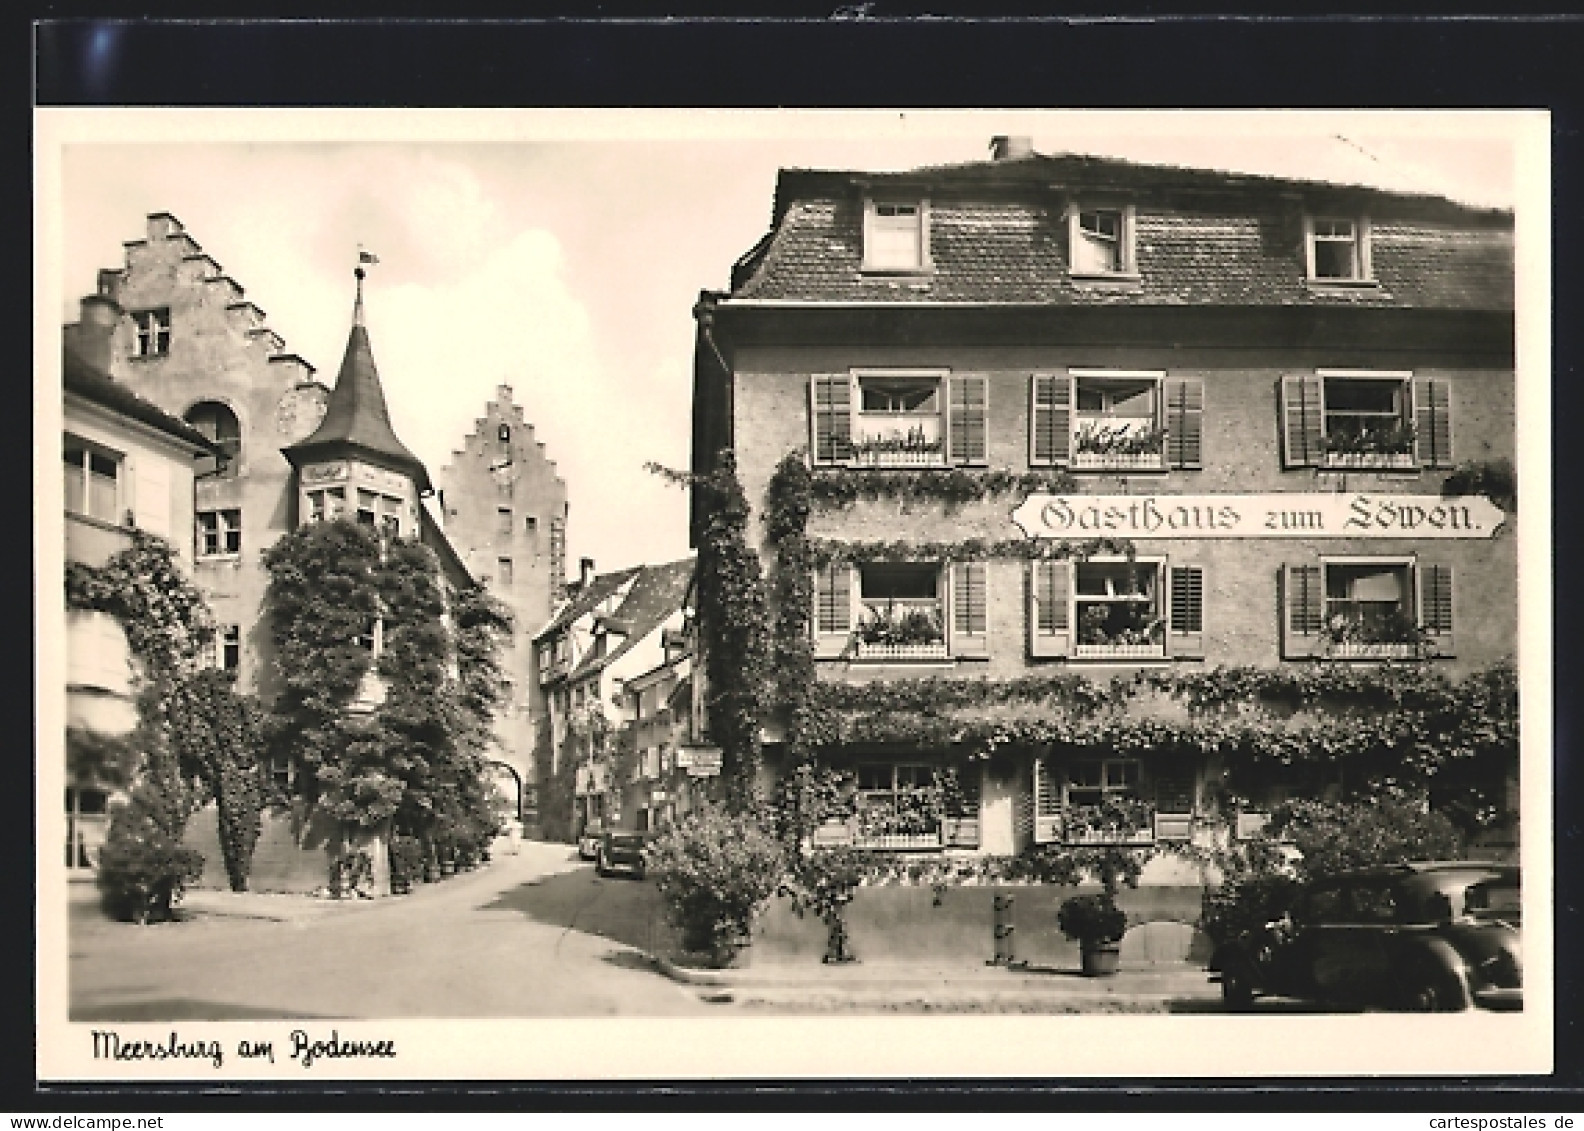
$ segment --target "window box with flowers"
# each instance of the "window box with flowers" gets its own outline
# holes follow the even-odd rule
[[[861,659],[920,660],[947,659],[947,649],[943,624],[935,601],[912,605],[891,600],[884,605],[870,606],[855,631],[856,654]]]
[[[1068,804],[1063,812],[1063,841],[1068,844],[1089,845],[1145,845],[1153,843],[1156,835],[1154,806],[1138,798],[1114,796],[1095,804]]]

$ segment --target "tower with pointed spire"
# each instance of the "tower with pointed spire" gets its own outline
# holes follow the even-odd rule
[[[355,269],[356,289],[352,323],[337,380],[316,430],[281,450],[296,472],[298,523],[348,517],[402,538],[420,534],[423,513],[420,498],[432,490],[425,466],[398,438],[393,429],[364,318],[363,284],[366,273],[361,265]]]

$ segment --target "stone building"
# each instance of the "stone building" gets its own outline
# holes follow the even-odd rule
[[[533,634],[547,623],[563,592],[568,511],[566,486],[513,396],[512,386],[503,384],[438,476],[438,501],[446,536],[473,574],[511,608],[516,626],[511,647],[500,657],[510,676],[507,700],[495,722],[501,758],[517,815],[530,822],[535,818],[536,744],[547,717],[543,691],[534,671]]]
[[[108,373],[110,333],[121,313],[110,299],[95,294],[82,300],[82,320],[64,328],[63,371],[63,425],[65,561],[98,568],[131,545],[138,530],[171,541],[181,568],[190,575],[194,564],[187,532],[193,521],[194,479],[214,474],[220,459],[216,445],[191,426],[112,380]],[[92,868],[107,831],[108,804],[116,788],[97,774],[80,772],[69,755],[75,742],[124,737],[135,727],[134,664],[122,626],[109,613],[69,608],[66,614],[66,717],[68,752],[66,867],[77,871]]]
[[[264,314],[173,215],[150,214],[144,238],[126,242],[124,267],[99,271],[97,301],[116,313],[108,335],[107,367],[115,385],[178,417],[224,456],[218,472],[198,477],[190,504],[191,521],[171,525],[170,536],[192,558],[194,578],[217,620],[214,663],[237,673],[238,687],[269,702],[279,690],[264,600],[269,578],[261,557],[282,535],[304,523],[346,517],[404,538],[418,538],[436,552],[449,587],[473,585],[474,579],[423,501],[434,492],[426,469],[394,433],[363,316],[363,268],[357,268],[352,324],[336,382],[332,388],[267,325]],[[286,811],[268,812],[254,858],[252,883],[259,890],[311,890],[325,884],[325,850],[337,832],[299,802]],[[224,881],[212,807],[194,817],[188,834],[206,857],[205,886],[222,886]],[[368,681],[358,707],[371,708],[382,696],[377,679]],[[286,762],[270,767],[278,785],[289,788],[295,767]],[[376,876],[383,879],[383,853],[376,853]],[[379,650],[377,629],[369,644]]]
[[[636,566],[606,574],[595,574],[593,560],[583,559],[574,591],[535,637],[535,671],[548,707],[548,757],[540,759],[541,823],[547,837],[573,840],[589,827],[648,827],[648,812],[657,805],[645,788],[640,797],[623,787],[648,777],[617,779],[616,760],[625,728],[636,720],[638,704],[629,692],[629,684],[679,660],[685,648],[686,605],[693,576],[692,557],[661,565]],[[659,706],[652,692],[647,702]]]
[[[826,831],[825,841],[910,852],[1014,854],[1034,844],[1115,842],[1074,817],[1112,800],[1133,803],[1146,815],[1119,839],[1136,844],[1247,834],[1286,796],[1335,796],[1340,769],[1229,787],[1215,755],[1152,744],[1141,718],[1158,715],[1165,735],[1185,708],[1172,695],[1139,695],[1115,722],[1127,741],[1023,739],[1060,712],[1029,690],[1071,675],[1101,689],[1119,676],[1166,682],[1225,666],[1278,672],[1417,659],[1455,680],[1514,656],[1518,645],[1515,524],[1485,496],[1442,497],[1455,465],[1511,462],[1515,447],[1513,216],[1424,194],[1036,152],[1016,139],[997,139],[994,160],[896,173],[783,169],[767,234],[732,267],[730,290],[700,296],[695,357],[693,472],[707,475],[727,449],[753,509],[748,529],[770,574],[778,557],[760,520],[778,463],[799,451],[815,482],[807,532],[816,565],[809,622],[819,687],[854,687],[835,727],[817,736],[818,757],[855,775],[864,820]],[[925,681],[978,706],[977,713],[918,700],[930,730],[864,705],[864,699]],[[960,798],[923,824],[902,810],[946,770],[960,779]],[[768,765],[782,768],[786,716],[773,714],[766,729]],[[1146,883],[1198,883],[1162,858],[1146,869]]]

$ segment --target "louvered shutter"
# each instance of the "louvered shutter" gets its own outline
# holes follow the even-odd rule
[[[1168,465],[1173,468],[1197,469],[1202,467],[1204,396],[1203,382],[1199,379],[1173,379],[1165,382],[1167,445]]]
[[[1283,654],[1285,658],[1304,658],[1319,655],[1323,649],[1322,631],[1324,619],[1323,571],[1319,565],[1285,565],[1283,569],[1282,601],[1283,613]]]
[[[1035,758],[1032,767],[1033,818],[1033,838],[1036,843],[1051,843],[1061,840],[1061,790],[1055,780],[1049,760],[1045,758]]]
[[[1452,566],[1443,564],[1423,564],[1417,570],[1417,590],[1419,601],[1419,620],[1433,655],[1447,657],[1454,656]]]
[[[1319,466],[1323,455],[1323,380],[1317,376],[1283,376],[1281,383],[1281,402],[1284,467]]]
[[[950,648],[952,655],[977,657],[989,655],[988,636],[988,570],[985,561],[952,563],[950,570],[950,588],[949,592],[951,623]]]
[[[134,513],[137,526],[144,531],[166,538],[171,536],[171,489],[170,468],[164,461],[146,456],[137,460],[134,482]]]
[[[1169,631],[1167,635],[1169,655],[1185,658],[1202,658],[1204,654],[1204,568],[1196,564],[1174,564],[1169,567],[1168,612]]]
[[[815,656],[822,658],[839,657],[847,650],[853,624],[852,602],[855,589],[852,566],[837,562],[821,567],[815,573],[815,605],[813,619]]]
[[[948,418],[948,453],[952,464],[982,464],[987,462],[988,379],[984,376],[955,376],[949,379]]]
[[[1034,374],[1031,380],[1031,441],[1030,460],[1033,465],[1065,465],[1070,462],[1073,394],[1073,380],[1070,376]]]
[[[1031,561],[1029,576],[1029,612],[1030,654],[1035,657],[1070,656],[1072,641],[1069,610],[1071,567],[1067,561]]]
[[[1444,379],[1420,379],[1413,382],[1416,443],[1419,462],[1423,467],[1440,468],[1453,466],[1452,453],[1450,383]]]
[[[848,374],[813,375],[810,388],[811,446],[814,464],[844,463],[851,458],[852,414],[852,395],[851,380]]]
[[[1192,836],[1192,824],[1197,789],[1196,772],[1192,765],[1177,761],[1158,766],[1153,777],[1153,791],[1155,806],[1154,829],[1156,841],[1189,841]]]

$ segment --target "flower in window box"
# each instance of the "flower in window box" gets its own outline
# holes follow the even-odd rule
[[[1075,440],[1076,451],[1085,454],[1114,455],[1157,455],[1162,452],[1165,438],[1165,429],[1161,427],[1136,428],[1129,424],[1115,424],[1095,423],[1081,426]]]
[[[1405,420],[1395,420],[1376,423],[1331,421],[1322,440],[1325,451],[1331,454],[1348,455],[1404,455],[1413,453],[1416,437],[1415,425]]]

